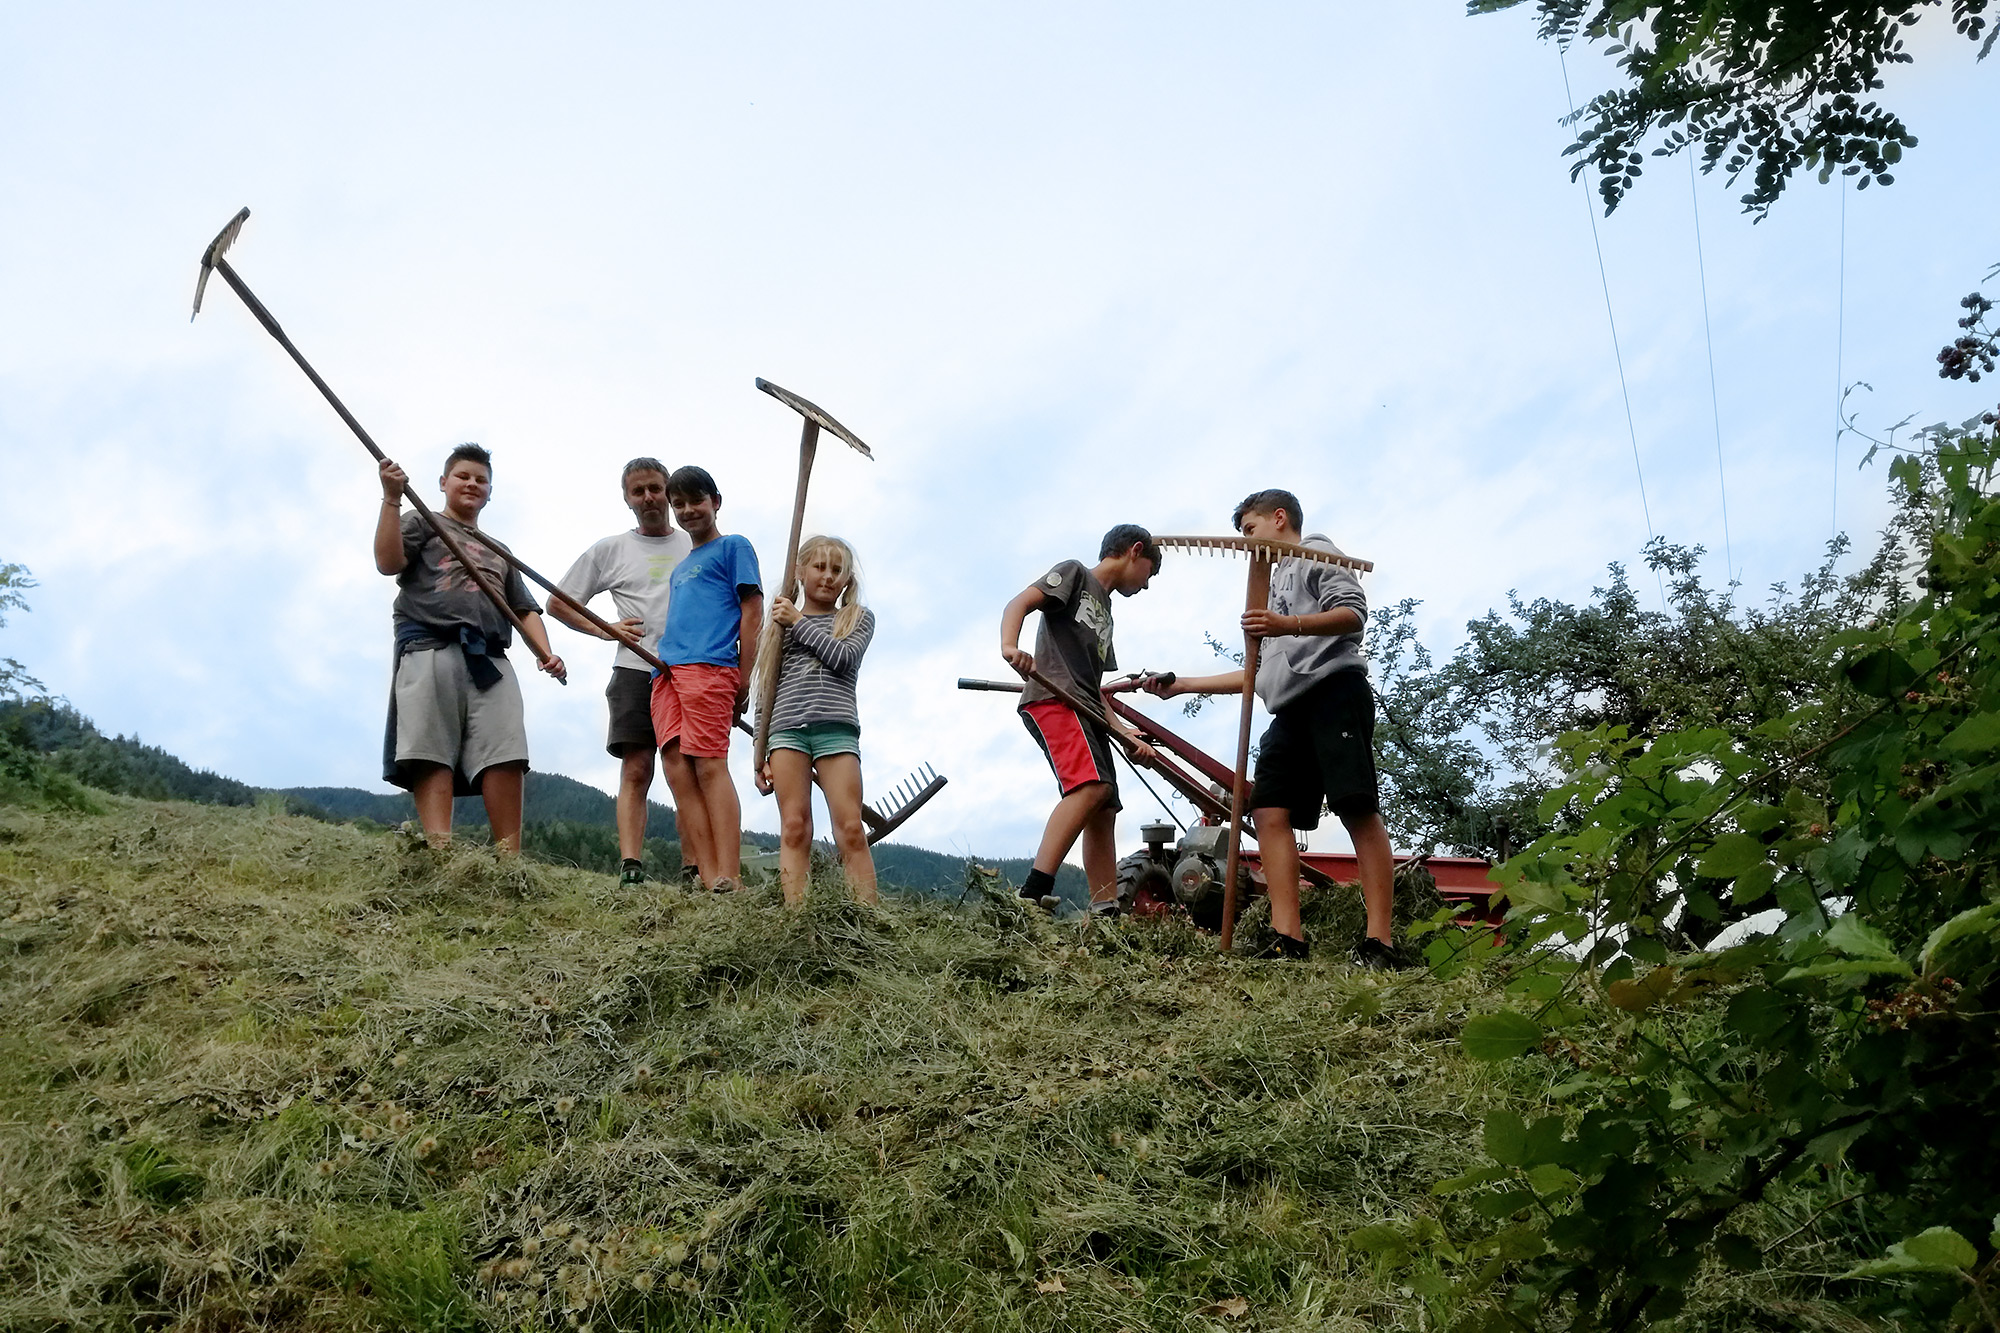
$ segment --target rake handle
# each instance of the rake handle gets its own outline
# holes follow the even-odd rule
[[[370,435],[288,337],[269,311],[223,257],[216,257],[213,270],[219,272],[259,322],[297,364],[378,463],[389,461]],[[428,506],[406,481],[402,493],[484,594],[527,642],[529,638],[526,624],[482,570],[471,561],[457,539],[444,529]],[[482,543],[512,563],[513,557],[488,542]]]
[[[800,461],[786,554],[780,577],[784,596],[792,590],[801,537],[804,509],[820,428],[819,424],[809,416],[804,418],[800,448]],[[767,757],[772,712],[774,708],[783,651],[783,640],[781,634],[778,647],[779,661],[765,665],[760,684],[756,727],[753,744],[752,773],[760,772]]]
[[[1241,857],[1247,793],[1249,750],[1255,700],[1255,682],[1260,656],[1261,638],[1245,632],[1244,672],[1236,767],[1233,776],[1230,831],[1224,882],[1224,897],[1220,949],[1224,952],[1231,950],[1237,902],[1237,880]],[[1246,593],[1246,612],[1267,609],[1272,565],[1268,557],[1253,556]]]

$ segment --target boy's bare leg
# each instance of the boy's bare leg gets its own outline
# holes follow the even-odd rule
[[[818,759],[814,764],[828,808],[834,842],[839,852],[850,891],[856,902],[878,902],[876,873],[862,817],[863,785],[859,755],[839,754]]]
[[[1355,850],[1360,873],[1367,920],[1367,934],[1385,944],[1391,943],[1393,891],[1393,856],[1386,828],[1378,812],[1365,815],[1342,818]]]
[[[1108,783],[1090,782],[1079,786],[1061,798],[1049,818],[1033,864],[1034,868],[1050,875],[1056,874],[1063,861],[1092,818],[1108,798],[1111,789]]]
[[[520,852],[525,765],[501,764],[488,767],[480,776],[480,789],[495,847],[510,855]]]
[[[1299,856],[1295,832],[1289,821],[1289,810],[1284,808],[1266,808],[1253,811],[1252,816],[1270,907],[1270,923],[1275,932],[1296,939],[1303,939],[1300,904]]]
[[[448,846],[452,837],[454,777],[452,769],[443,765],[424,763],[411,763],[416,775],[411,790],[419,822],[429,843],[434,846]]]
[[[1115,831],[1116,812],[1101,805],[1082,829],[1082,850],[1084,869],[1092,905],[1116,901],[1117,894]]]
[[[660,762],[675,803],[677,831],[681,843],[684,863],[691,857],[703,882],[709,884],[719,872],[709,828],[708,814],[693,767],[681,751],[678,738],[662,747]]]
[[[812,824],[811,795],[811,759],[805,752],[789,749],[778,749],[770,751],[768,759],[774,791],[780,812],[781,838],[779,865],[784,899],[788,907],[799,907],[806,899],[810,875]]]
[[[642,859],[648,815],[648,797],[654,773],[654,755],[648,746],[627,747],[621,758],[620,786],[616,804],[616,819],[621,859]]]
[[[726,755],[689,757],[707,816],[709,838],[718,876],[740,883],[741,820],[739,799],[729,769]],[[710,878],[711,888],[716,881]]]

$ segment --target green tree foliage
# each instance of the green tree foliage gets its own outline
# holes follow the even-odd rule
[[[0,562],[0,628],[5,628],[7,611],[29,609],[24,596],[27,589],[37,586],[28,569],[21,564]],[[0,659],[0,702],[42,696],[44,689],[40,682],[28,674],[23,664],[10,657]]]
[[[1563,780],[1550,743],[1565,733],[1620,726],[1631,736],[1705,726],[1747,733],[1810,704],[1832,717],[1853,693],[1823,651],[1829,634],[1896,608],[1907,593],[1903,580],[1928,518],[1919,500],[1904,498],[1870,562],[1848,574],[1835,571],[1847,539],[1831,542],[1823,562],[1793,586],[1775,584],[1761,604],[1738,605],[1736,586],[1714,588],[1698,573],[1702,549],[1655,540],[1646,550],[1645,563],[1664,581],[1666,610],[1650,610],[1619,564],[1585,604],[1510,596],[1507,613],[1493,612],[1466,625],[1466,639],[1448,660],[1438,663],[1416,638],[1415,600],[1382,609],[1370,620],[1369,648],[1379,688],[1378,747],[1386,818],[1398,843],[1503,859],[1551,827],[1541,810],[1544,799]]]
[[[1577,158],[1572,177],[1594,167],[1608,214],[1638,181],[1649,142],[1656,157],[1698,147],[1704,172],[1721,167],[1732,184],[1748,170],[1752,188],[1741,198],[1747,212],[1764,215],[1799,169],[1816,169],[1823,183],[1836,171],[1857,178],[1857,188],[1893,182],[1892,168],[1917,141],[1899,116],[1869,96],[1883,85],[1885,68],[1912,62],[1904,37],[1931,10],[1947,10],[1947,0],[1664,0],[1534,0],[1541,37],[1567,46],[1581,38],[1616,58],[1626,82],[1597,96],[1576,114],[1577,138],[1564,153]],[[1987,0],[1948,0],[1949,21],[1986,56],[2000,30],[1989,26]],[[1514,8],[1531,0],[1468,0],[1474,15]]]
[[[1564,780],[1541,804],[1552,828],[1507,864],[1510,1008],[1468,1022],[1463,1044],[1476,1057],[1514,1060],[1555,1085],[1557,1111],[1534,1121],[1499,1111],[1485,1121],[1488,1165],[1439,1186],[1477,1219],[1459,1296],[1485,1305],[1466,1328],[1634,1329],[1675,1315],[1694,1284],[1737,1270],[1786,1280],[1852,1312],[1897,1319],[1897,1327],[2000,1327],[2000,980],[2000,413],[1960,427],[1924,430],[1889,468],[1910,512],[1924,516],[1920,597],[1829,636],[1824,658],[1845,686],[1746,730],[1738,720],[1680,722],[1644,733],[1609,721],[1564,735],[1557,750]],[[1780,909],[1777,933],[1708,952],[1675,954],[1677,916],[1715,917],[1725,903]],[[1447,971],[1473,956],[1438,938],[1429,948]]]

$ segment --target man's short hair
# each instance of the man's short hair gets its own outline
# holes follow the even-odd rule
[[[476,443],[466,442],[456,446],[447,457],[444,463],[441,475],[449,475],[456,462],[463,460],[474,461],[486,467],[490,479],[492,472],[492,463],[489,451]]]
[[[1099,558],[1103,559],[1122,554],[1136,543],[1143,544],[1143,554],[1153,563],[1156,574],[1162,563],[1161,552],[1147,529],[1136,524],[1119,524],[1106,533],[1100,547]]]
[[[667,490],[669,497],[680,497],[696,499],[706,496],[719,501],[721,497],[713,477],[700,466],[687,465],[674,470],[667,478]]]
[[[672,471],[658,460],[648,456],[641,456],[633,459],[624,466],[621,476],[621,493],[626,489],[630,478],[635,472],[648,471],[658,472],[664,479],[670,477]]]
[[[1288,491],[1277,489],[1267,489],[1252,494],[1239,503],[1232,515],[1232,526],[1240,532],[1244,515],[1252,513],[1268,515],[1282,509],[1287,512],[1294,531],[1304,534],[1303,516],[1297,496]]]

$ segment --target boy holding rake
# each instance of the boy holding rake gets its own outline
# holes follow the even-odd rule
[[[1294,831],[1316,829],[1324,805],[1340,818],[1354,845],[1367,915],[1366,936],[1353,952],[1356,964],[1375,970],[1397,966],[1391,944],[1392,854],[1380,807],[1372,743],[1375,707],[1361,638],[1368,604],[1355,573],[1337,565],[1288,557],[1273,569],[1268,609],[1247,611],[1241,619],[1244,632],[1266,640],[1253,686],[1273,718],[1259,745],[1249,804],[1270,898],[1275,957],[1303,959],[1309,955],[1300,918],[1299,855]],[[1341,554],[1323,534],[1302,535],[1302,510],[1293,493],[1274,489],[1256,492],[1238,504],[1231,520],[1243,537],[1304,545],[1333,554]],[[1241,670],[1203,677],[1154,678],[1145,688],[1161,698],[1184,694],[1240,694],[1247,685]]]
[[[1117,903],[1115,825],[1119,802],[1107,723],[1117,728],[1134,757],[1143,763],[1154,753],[1109,710],[1100,689],[1103,673],[1116,667],[1112,641],[1111,593],[1129,597],[1145,590],[1161,565],[1161,553],[1146,528],[1122,523],[1105,534],[1095,566],[1072,560],[1062,562],[1006,604],[1001,623],[1001,656],[1026,682],[1018,707],[1023,721],[1044,752],[1056,776],[1061,797],[1050,817],[1020,896],[1047,906],[1054,892],[1054,876],[1080,835],[1092,913],[1115,913]],[[1017,642],[1027,613],[1042,612],[1033,655],[1020,649]],[[1079,712],[1033,676],[1038,675],[1100,711],[1103,721]]]

